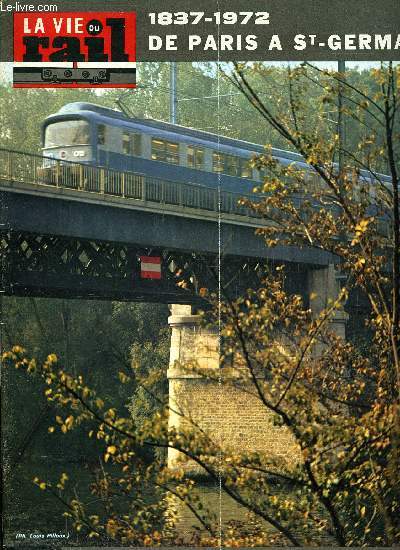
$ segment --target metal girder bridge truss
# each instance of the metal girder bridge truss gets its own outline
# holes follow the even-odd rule
[[[21,232],[9,231],[2,234],[2,262],[1,271],[3,292],[7,295],[53,297],[83,299],[99,299],[129,301],[190,304],[204,307],[207,303],[204,298],[217,290],[219,281],[223,292],[233,298],[238,296],[246,289],[260,283],[265,267],[259,260],[253,258],[225,257],[219,259],[216,255],[203,255],[175,250],[142,248],[126,244],[78,239],[52,235],[43,235]],[[140,256],[161,256],[162,280],[141,279]]]

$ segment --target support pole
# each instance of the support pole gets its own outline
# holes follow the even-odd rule
[[[178,116],[177,109],[178,105],[177,98],[177,66],[176,62],[170,62],[170,122],[174,124],[178,124]]]

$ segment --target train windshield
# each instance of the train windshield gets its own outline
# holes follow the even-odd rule
[[[80,120],[73,121],[67,121],[57,122],[47,125],[45,133],[45,141],[44,148],[55,147],[59,147],[75,145],[86,145],[90,144],[90,128],[87,122]]]

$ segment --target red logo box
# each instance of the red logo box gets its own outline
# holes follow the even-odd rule
[[[136,14],[132,12],[61,12],[48,13],[34,12],[15,12],[14,17],[14,87],[47,87],[78,88],[95,87],[108,88],[113,87],[136,88]]]

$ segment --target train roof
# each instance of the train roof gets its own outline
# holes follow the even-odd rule
[[[137,117],[129,117],[121,111],[86,102],[73,102],[63,106],[58,112],[50,116],[45,120],[45,124],[53,121],[53,118],[60,116],[71,117],[75,115],[89,116],[91,118],[98,118],[95,115],[102,118],[111,118],[126,124],[136,124],[146,127],[150,129],[177,134],[187,137],[191,137],[204,142],[209,142],[247,151],[261,153],[265,151],[264,146],[247,141],[219,135],[214,133],[154,119],[144,119]],[[273,155],[277,157],[300,163],[304,163],[302,156],[296,153],[276,148],[272,148]]]

